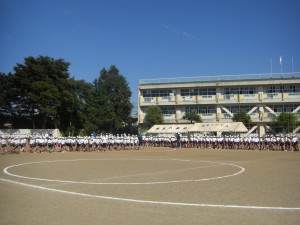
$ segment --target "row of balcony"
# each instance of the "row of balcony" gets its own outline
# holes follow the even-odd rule
[[[248,102],[279,101],[283,101],[287,100],[296,101],[300,101],[300,92],[282,93],[266,93],[260,92],[256,94],[226,94],[222,95],[218,93],[215,95],[188,96],[181,96],[179,95],[175,96],[153,97],[146,97],[140,96],[139,103],[140,101],[140,106],[143,106],[155,104],[163,105],[174,104],[180,104],[211,103],[215,103],[222,102],[226,103],[231,102]]]
[[[231,115],[228,113],[207,113],[205,114],[200,114],[201,117],[204,122],[209,121],[216,121],[231,122],[232,120],[232,115]],[[272,113],[268,112],[264,112],[266,113],[250,113],[251,121],[254,122],[269,122],[273,120],[274,116],[279,115],[277,114]],[[183,121],[183,117],[185,114],[183,113],[181,114],[164,114],[164,121],[167,122],[174,122]],[[143,114],[139,116],[139,120],[141,123],[143,122],[145,118],[145,114]],[[299,117],[298,113],[297,114]]]

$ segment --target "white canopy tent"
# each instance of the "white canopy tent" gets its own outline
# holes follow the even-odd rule
[[[234,122],[230,123],[195,123],[189,130],[189,132],[201,132],[199,133],[208,132],[227,132],[240,133],[247,132],[248,130],[242,122]]]
[[[220,133],[224,132],[243,133],[248,131],[248,130],[242,122],[232,122],[230,123],[206,123],[184,124],[169,124],[155,125],[147,131],[147,133],[152,134],[166,134],[185,133],[210,133],[215,132],[219,134]]]
[[[161,125],[155,125],[147,131],[147,133],[162,134],[174,134],[179,132],[180,133],[187,133],[193,124],[168,124],[164,125],[165,124]]]

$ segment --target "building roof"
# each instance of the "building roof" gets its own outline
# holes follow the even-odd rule
[[[210,82],[215,81],[219,82],[226,81],[231,81],[254,80],[287,79],[299,79],[300,77],[300,72],[291,72],[289,73],[276,73],[256,74],[252,74],[230,75],[208,76],[186,77],[181,77],[165,78],[143,79],[139,80],[139,85],[156,84],[162,84],[181,83],[205,82]]]
[[[238,133],[243,132],[247,132],[248,130],[242,122],[230,122],[228,123],[206,123],[184,124],[169,124],[155,125],[146,132],[149,133],[162,134],[189,133],[195,133],[216,132],[234,132]]]

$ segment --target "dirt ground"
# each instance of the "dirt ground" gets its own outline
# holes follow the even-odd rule
[[[89,224],[119,225],[176,224],[233,224],[300,224],[300,152],[251,151],[235,150],[209,150],[187,149],[174,150],[167,148],[153,148],[144,150],[75,153],[53,153],[9,155],[0,155],[0,167],[1,171],[0,180],[0,224],[7,225],[11,224],[34,225],[74,225]]]

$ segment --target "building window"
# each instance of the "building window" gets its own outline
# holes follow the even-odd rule
[[[176,111],[174,107],[161,107],[162,113],[164,116],[167,115],[177,114],[176,113]]]
[[[234,87],[224,88],[224,93],[225,95],[236,94],[256,94],[257,92],[257,88],[255,87],[249,86],[251,87]]]
[[[188,89],[181,89],[181,96],[190,96],[190,90]]]
[[[232,106],[228,105],[230,106],[224,106],[232,113],[236,113],[240,111],[245,111],[247,112],[251,110],[254,106],[248,105],[236,105]]]
[[[190,95],[193,96],[197,96],[199,93],[199,89],[191,89],[190,91]]]
[[[293,112],[299,105],[300,107],[300,105],[294,104],[289,104],[285,105],[269,105],[269,109],[270,108],[275,112],[281,113],[282,112]]]
[[[143,90],[142,92],[142,96],[145,97],[161,97],[170,96],[171,93],[173,93],[173,91],[169,89],[156,89],[154,90]]]
[[[265,86],[264,88],[264,92],[267,93],[291,93],[300,92],[300,85],[275,85],[271,86]]]
[[[194,88],[192,89],[181,89],[181,96],[196,96],[198,95],[203,96],[207,96],[216,95],[216,88]]]
[[[207,96],[216,95],[216,88],[199,88],[199,95],[202,96]]]
[[[190,112],[195,111],[198,113],[196,114],[208,115],[212,115],[210,114],[216,113],[216,107],[214,106],[196,105],[198,106],[187,106],[185,107],[185,111],[186,113]]]

